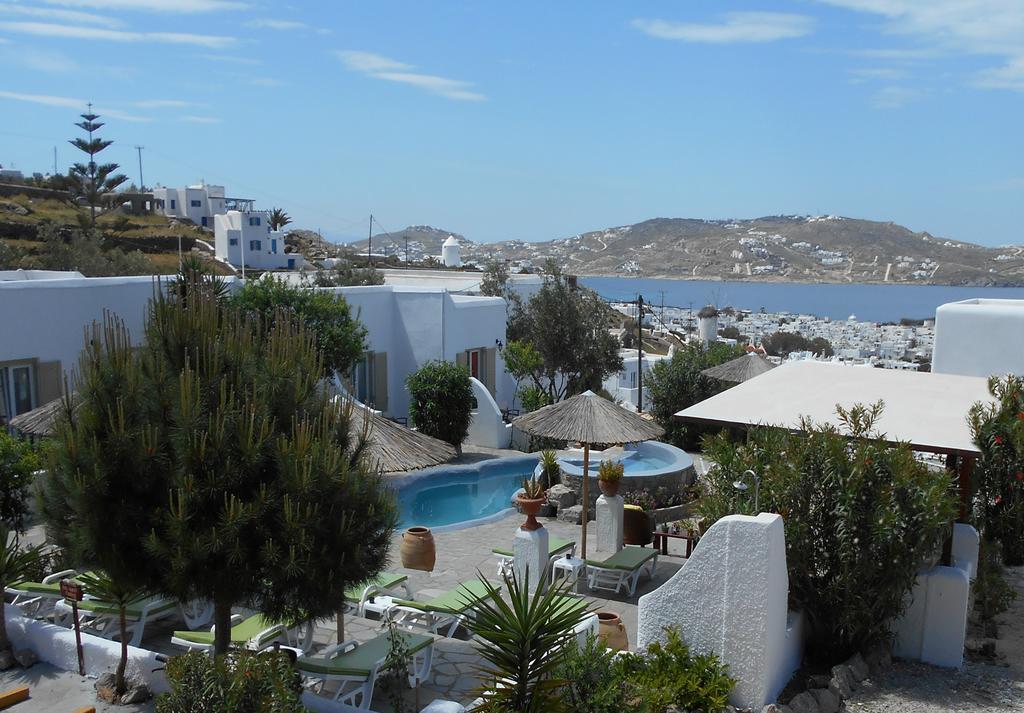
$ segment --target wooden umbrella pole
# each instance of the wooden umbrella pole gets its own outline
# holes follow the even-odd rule
[[[589,516],[589,443],[584,442],[583,465],[582,499],[583,503],[581,519],[582,524],[581,545],[581,558],[586,560],[587,556],[587,528]]]

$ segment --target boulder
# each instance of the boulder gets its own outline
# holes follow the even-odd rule
[[[820,688],[828,688],[831,679],[831,675],[816,674],[808,677],[807,684],[807,689]]]
[[[152,696],[150,689],[145,683],[140,682],[136,682],[121,696],[120,701],[121,705],[128,704],[141,703],[149,700]]]
[[[557,519],[574,524],[580,524],[583,510],[582,505],[575,505],[565,508],[560,508],[557,514]]]
[[[815,688],[810,691],[817,703],[820,713],[838,713],[841,704],[841,700],[833,691],[828,688]]]
[[[547,495],[547,501],[549,505],[553,506],[559,510],[570,507],[576,504],[576,493],[566,485],[557,484],[549,488]]]
[[[793,713],[791,708],[786,705],[775,703],[769,703],[762,708],[761,713]]]
[[[805,691],[792,698],[788,705],[793,713],[820,713],[816,698],[809,692]]]
[[[851,697],[853,692],[856,687],[856,682],[849,667],[844,665],[837,665],[832,668],[832,677],[830,681],[829,688],[842,699],[847,699]]]
[[[13,667],[16,662],[15,658],[12,652],[8,650],[0,651],[0,671],[4,671]]]
[[[23,668],[29,668],[39,661],[35,652],[30,649],[22,649],[14,652],[14,657],[17,663]]]
[[[859,683],[864,680],[869,676],[869,669],[867,664],[864,660],[860,653],[857,653],[846,662],[846,664],[850,669],[853,674],[855,681]]]
[[[865,652],[864,659],[872,673],[889,667],[892,661],[891,654],[891,646],[887,643],[877,643]]]

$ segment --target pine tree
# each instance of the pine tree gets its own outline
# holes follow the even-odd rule
[[[350,432],[350,417],[321,388],[325,370],[312,336],[283,310],[272,320],[256,320],[217,299],[212,290],[199,284],[156,294],[150,306],[143,347],[134,349],[122,324],[110,317],[90,335],[77,377],[80,406],[60,417],[43,507],[53,537],[85,565],[104,569],[115,581],[187,600],[202,599],[214,601],[217,653],[228,649],[231,607],[244,604],[287,624],[332,616],[347,587],[376,575],[385,565],[391,536],[397,518],[394,500],[379,474],[368,470],[359,457],[361,437]]]
[[[112,144],[112,140],[101,139],[93,134],[105,125],[97,121],[101,116],[92,112],[92,106],[90,102],[87,112],[79,116],[84,120],[75,124],[88,134],[87,140],[80,137],[69,141],[74,146],[90,156],[88,163],[74,163],[70,172],[75,182],[78,193],[86,198],[90,207],[90,223],[95,226],[96,208],[102,194],[113,191],[128,179],[126,175],[113,173],[120,167],[117,163],[96,164],[96,156]]]

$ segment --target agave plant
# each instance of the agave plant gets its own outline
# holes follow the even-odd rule
[[[537,480],[530,478],[528,478],[523,481],[523,492],[522,497],[525,499],[539,499],[543,497],[546,491],[545,487]]]
[[[18,533],[11,530],[6,522],[0,520],[0,586],[6,587],[7,585],[25,578],[34,570],[38,563],[41,555],[41,547],[37,546],[27,547],[22,547]],[[0,616],[0,652],[10,651],[12,647],[7,633],[5,616]]]
[[[480,574],[480,579],[487,592],[474,607],[474,616],[466,624],[476,639],[480,655],[488,664],[480,668],[485,683],[480,693],[484,702],[474,710],[492,713],[546,713],[565,710],[559,690],[566,684],[556,674],[575,642],[574,630],[590,612],[585,607],[575,606],[566,596],[566,586],[553,586],[544,591],[545,583],[543,577],[532,594],[513,573],[503,578],[508,598],[503,598],[500,589]],[[527,572],[523,581],[529,581]]]
[[[541,475],[546,488],[550,488],[551,486],[560,482],[561,472],[561,468],[555,450],[545,450],[541,452],[540,459]]]

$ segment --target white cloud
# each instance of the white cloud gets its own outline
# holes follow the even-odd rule
[[[248,7],[248,3],[231,0],[43,0],[46,4],[68,7],[137,11],[145,11],[190,14],[243,9]]]
[[[31,17],[35,17],[71,23],[101,26],[111,28],[121,27],[123,23],[117,19],[98,15],[91,13],[48,7],[41,7],[7,3],[0,3],[0,14],[12,14]]]
[[[1021,63],[1024,59],[1024,3],[1019,0],[818,0],[826,4],[884,17],[883,32],[889,35],[902,35],[927,45],[926,49],[999,57],[1004,62],[1003,66],[982,70],[973,83],[980,87],[1024,90],[1019,80]]]
[[[245,26],[249,28],[260,29],[266,29],[282,31],[300,30],[309,28],[306,23],[297,21],[271,18],[258,18],[246,22]]]
[[[259,59],[226,55],[205,54],[201,54],[196,56],[203,60],[225,63],[243,65],[258,65],[262,63]]]
[[[711,24],[678,22],[660,19],[636,19],[631,22],[633,27],[651,36],[663,39],[702,43],[760,43],[801,37],[813,33],[815,25],[813,18],[800,14],[765,12],[733,12],[725,14],[724,22]]]
[[[12,61],[16,62],[29,69],[56,74],[67,74],[77,71],[79,67],[76,61],[58,50],[52,50],[30,47],[21,47],[16,50],[5,50],[5,56],[9,56]]]
[[[130,43],[151,42],[171,44],[190,44],[216,49],[227,47],[236,44],[235,38],[219,36],[164,32],[139,32],[46,23],[26,22],[0,22],[0,30],[35,36],[69,39],[79,39]]]
[[[78,112],[84,112],[88,104],[88,100],[52,95],[43,95],[4,91],[0,89],[0,99],[6,99],[43,105],[72,109]],[[93,111],[100,115],[125,121],[138,122],[151,121],[148,117],[134,115],[115,109],[98,106],[94,106]]]
[[[377,54],[367,52],[350,50],[334,52],[336,56],[350,69],[378,79],[411,85],[428,92],[454,100],[467,101],[481,101],[486,99],[486,95],[474,90],[474,85],[469,82],[416,72],[414,66]]]
[[[851,76],[852,83],[862,83],[870,81],[886,81],[890,82],[905,79],[908,75],[906,70],[898,68],[855,68],[847,71]]]
[[[285,86],[286,82],[278,79],[266,77],[257,77],[249,80],[250,85],[272,88]]]
[[[206,124],[218,124],[223,122],[220,118],[206,116],[186,115],[179,118],[180,121],[189,123]]]
[[[904,106],[919,99],[923,96],[922,92],[918,90],[900,86],[887,86],[875,93],[871,98],[871,103],[875,108],[882,109],[896,109]]]
[[[172,108],[184,108],[192,105],[192,103],[187,101],[174,99],[150,99],[135,102],[134,106],[145,109]]]

